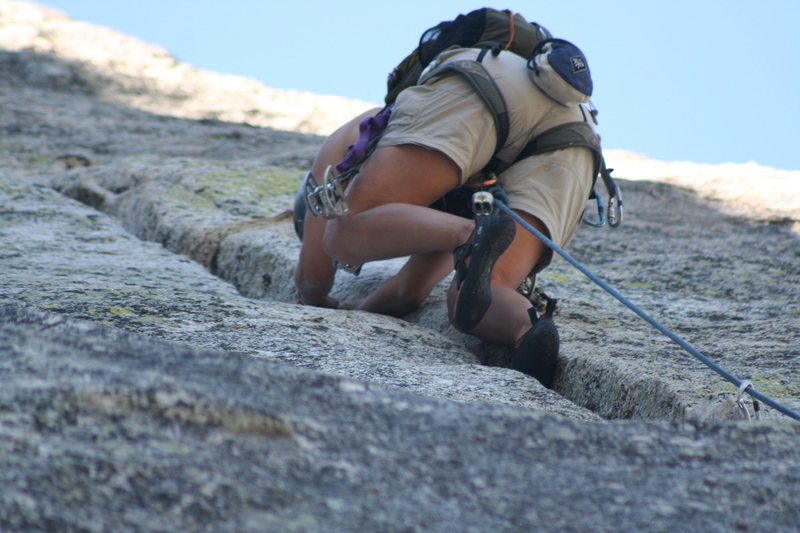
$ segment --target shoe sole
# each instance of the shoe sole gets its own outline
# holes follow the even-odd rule
[[[458,297],[454,320],[459,329],[466,332],[474,328],[483,317],[491,304],[491,275],[495,262],[510,245],[514,238],[516,231],[516,227],[512,219],[504,216],[499,216],[477,230],[483,234],[476,233],[473,249],[470,253],[470,263]]]

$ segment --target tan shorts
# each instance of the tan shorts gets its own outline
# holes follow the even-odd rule
[[[584,148],[571,148],[529,157],[516,163],[498,176],[500,184],[508,195],[511,208],[523,211],[536,217],[542,221],[547,229],[551,240],[564,249],[572,239],[580,223],[592,185],[593,158],[591,152]],[[548,266],[552,259],[552,250],[548,250],[533,271],[537,272]]]
[[[407,89],[399,94],[388,125],[377,146],[389,146],[405,144],[412,144],[436,150],[448,156],[460,169],[462,184],[470,177],[478,173],[488,162],[494,153],[496,138],[494,121],[480,97],[458,76],[444,76],[428,84]]]

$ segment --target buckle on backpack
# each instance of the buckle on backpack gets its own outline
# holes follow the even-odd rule
[[[356,175],[359,170],[355,167],[342,174],[337,174],[333,165],[329,165],[325,170],[322,184],[317,185],[312,172],[308,173],[305,184],[305,201],[307,209],[313,216],[325,219],[333,219],[347,214],[350,210],[345,200],[344,191],[349,180]]]

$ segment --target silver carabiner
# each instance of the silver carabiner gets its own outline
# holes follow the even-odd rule
[[[315,217],[320,217],[323,210],[323,206],[319,194],[319,187],[312,173],[309,170],[302,190],[307,211],[311,213]]]
[[[616,190],[614,195],[609,197],[608,206],[608,223],[610,227],[616,228],[621,224],[623,217],[623,205],[620,190]]]
[[[305,197],[307,209],[315,216],[327,219],[332,219],[346,215],[349,211],[344,194],[345,185],[357,172],[356,167],[342,174],[337,174],[333,165],[329,165],[325,171],[322,184],[318,185],[310,171],[307,176],[305,186]]]

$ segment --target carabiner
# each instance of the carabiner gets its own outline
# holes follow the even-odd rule
[[[305,186],[305,197],[307,209],[315,216],[330,219],[340,217],[348,213],[349,209],[345,200],[344,191],[347,182],[358,173],[358,169],[355,167],[342,174],[337,174],[333,165],[329,165],[325,171],[322,184],[318,186],[311,172],[307,176]]]
[[[308,171],[302,190],[306,208],[314,217],[319,217],[324,209],[320,198],[318,189],[319,187],[311,171]]]
[[[623,206],[622,197],[619,190],[615,185],[613,192],[609,197],[608,210],[608,223],[610,227],[616,228],[621,224],[623,217]]]
[[[587,217],[584,209],[584,214],[582,219],[584,223],[590,226],[599,228],[606,225],[606,218],[605,211],[602,199],[600,195],[595,193],[595,198],[597,207],[598,217],[598,222],[593,221]]]

